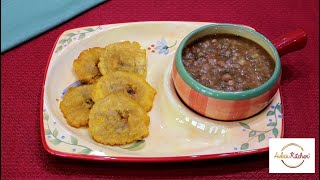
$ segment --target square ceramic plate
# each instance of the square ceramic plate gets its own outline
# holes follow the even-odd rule
[[[63,157],[91,160],[130,162],[159,162],[196,160],[222,158],[240,156],[268,151],[268,138],[283,138],[283,120],[280,94],[279,90],[270,105],[260,113],[246,120],[229,122],[217,121],[200,116],[189,109],[181,102],[176,93],[170,76],[173,59],[176,49],[183,38],[193,30],[209,23],[189,22],[141,22],[137,23],[130,23],[96,26],[79,28],[66,31],[58,38],[49,58],[41,103],[41,116],[40,120],[42,141],[45,149],[51,154]],[[149,136],[143,140],[124,146],[107,146],[95,142],[90,135],[87,128],[74,128],[68,125],[59,108],[62,97],[69,87],[80,85],[73,70],[72,64],[82,50],[93,47],[102,47],[112,43],[126,40],[139,42],[143,48],[147,49],[147,80],[157,91],[152,110],[149,113],[150,119]]]

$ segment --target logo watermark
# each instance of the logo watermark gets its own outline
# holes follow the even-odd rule
[[[273,138],[269,140],[269,172],[272,173],[314,173],[315,169],[315,143],[314,139],[310,138],[283,138],[279,139]]]

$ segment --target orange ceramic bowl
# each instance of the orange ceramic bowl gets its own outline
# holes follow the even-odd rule
[[[279,54],[274,46],[265,36],[250,28],[244,26],[229,24],[214,24],[201,27],[193,31],[183,39],[176,52],[172,70],[172,76],[175,87],[179,95],[186,105],[195,111],[204,116],[215,119],[228,121],[233,120],[238,120],[250,117],[256,114],[265,108],[272,100],[280,85],[281,73],[281,64]],[[184,47],[185,47],[192,42],[204,36],[211,34],[232,34],[244,37],[257,43],[265,49],[271,56],[275,62],[275,69],[273,74],[270,79],[260,86],[256,88],[244,91],[234,92],[229,92],[221,91],[209,88],[201,84],[192,78],[186,70],[182,61],[182,54]]]

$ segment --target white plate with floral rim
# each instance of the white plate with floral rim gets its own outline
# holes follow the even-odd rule
[[[171,67],[176,49],[183,38],[194,29],[210,23],[194,22],[138,22],[86,27],[68,30],[58,38],[49,58],[45,79],[43,93],[41,101],[41,133],[43,146],[49,153],[63,157],[91,160],[131,162],[157,162],[180,161],[211,159],[240,156],[268,151],[268,138],[283,138],[283,119],[280,92],[278,91],[270,105],[257,115],[242,121],[224,122],[206,118],[195,113],[184,105],[176,94],[171,77]],[[126,40],[139,42],[147,51],[147,80],[157,91],[152,110],[149,113],[150,119],[149,136],[143,140],[124,146],[107,146],[95,142],[90,135],[87,128],[74,128],[68,125],[59,108],[59,104],[68,88],[72,86],[80,86],[72,67],[72,63],[83,50],[93,47],[103,47],[108,44]]]

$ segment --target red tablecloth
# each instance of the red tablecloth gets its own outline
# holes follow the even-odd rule
[[[79,161],[55,157],[46,153],[41,143],[39,124],[40,104],[40,97],[44,72],[49,54],[57,37],[65,30],[84,26],[125,22],[157,20],[219,22],[246,24],[253,27],[271,39],[297,28],[302,28],[308,33],[308,43],[305,49],[290,54],[282,57],[283,65],[282,93],[285,112],[285,137],[308,138],[316,138],[316,144],[318,144],[319,120],[319,58],[318,54],[319,44],[319,4],[318,0],[302,1],[257,0],[253,1],[214,1],[208,0],[183,2],[166,0],[156,1],[146,1],[118,0],[104,3],[62,25],[51,30],[28,42],[1,55],[1,170],[1,174],[4,179],[18,178],[35,179],[53,179],[114,178],[133,175],[137,178],[145,177],[154,178],[188,178],[205,176],[218,178],[257,179],[273,178],[318,179],[318,145],[316,147],[316,174],[268,174],[268,153],[234,159],[206,161],[189,163],[152,164],[130,164]]]

